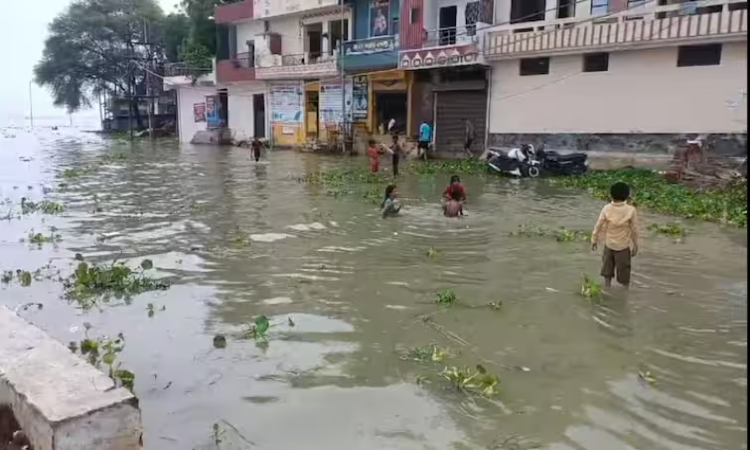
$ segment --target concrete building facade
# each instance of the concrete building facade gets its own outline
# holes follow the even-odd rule
[[[745,94],[747,86],[747,1],[723,0],[669,4],[665,1],[644,1],[592,0],[561,5],[566,0],[547,0],[541,14],[528,14],[528,3],[517,0],[497,0],[496,16],[498,24],[485,37],[484,52],[491,69],[491,83],[488,103],[489,123],[488,144],[500,147],[510,147],[522,142],[544,142],[549,148],[613,151],[668,151],[682,145],[688,137],[697,134],[712,138],[717,151],[724,153],[743,153],[747,134]]]

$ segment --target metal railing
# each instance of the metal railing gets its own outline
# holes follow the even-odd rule
[[[422,47],[427,48],[445,46],[452,46],[469,44],[477,42],[477,25],[462,26],[442,28],[435,30],[426,31]]]
[[[747,39],[748,10],[730,6],[745,3],[739,0],[708,0],[696,3],[701,7],[689,8],[687,4],[682,4],[653,7],[639,7],[598,19],[589,20],[578,18],[571,18],[552,21],[519,23],[507,26],[485,35],[484,50],[485,56],[492,59],[522,55],[563,53],[567,51],[578,51],[590,48],[603,49],[617,47],[646,47],[671,42],[703,41],[720,37],[738,40]]]
[[[211,68],[197,68],[189,67],[185,62],[177,62],[175,63],[167,63],[164,67],[164,76],[167,77],[201,77],[200,76],[209,74],[214,70]]]
[[[255,55],[252,53],[239,53],[232,59],[232,63],[234,67],[238,69],[243,68],[241,69],[254,68],[255,66]]]

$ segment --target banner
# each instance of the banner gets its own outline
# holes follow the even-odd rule
[[[206,120],[208,128],[220,128],[222,125],[220,118],[219,112],[220,108],[220,102],[218,96],[207,96],[206,99],[205,108]]]
[[[352,112],[353,121],[366,121],[368,114],[368,76],[355,76],[353,80],[352,99],[353,103]]]
[[[287,84],[277,84],[271,86],[270,98],[271,120],[272,123],[290,124],[298,125],[303,123],[303,97],[302,85],[299,83],[291,83]]]
[[[196,103],[193,105],[194,115],[194,122],[197,123],[206,122],[206,103]]]
[[[370,0],[370,18],[369,22],[370,30],[370,37],[381,37],[390,35],[390,9],[389,0]]]
[[[321,82],[320,86],[319,101],[319,120],[321,127],[331,127],[336,126],[343,122],[343,114],[341,108],[341,85],[335,82],[331,83],[327,83]],[[346,111],[347,121],[351,121],[352,105],[352,83],[350,78],[346,82],[346,87],[344,99]]]

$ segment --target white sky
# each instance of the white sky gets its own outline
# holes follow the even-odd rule
[[[27,116],[29,112],[29,84],[33,77],[33,68],[40,58],[47,35],[47,25],[72,1],[68,0],[23,0],[19,1],[3,0],[0,16],[0,55],[3,59],[4,68],[0,83],[0,118],[20,117]],[[34,116],[64,115],[65,111],[53,107],[51,98],[46,89],[33,85],[31,89],[31,95],[33,103]],[[180,0],[157,0],[167,14],[171,12]],[[94,114],[98,115],[98,111],[90,111],[82,114]]]

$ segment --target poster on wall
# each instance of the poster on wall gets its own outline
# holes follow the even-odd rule
[[[219,113],[220,108],[220,104],[218,96],[207,96],[205,106],[205,113],[207,125],[208,128],[219,128],[222,126]]]
[[[293,84],[281,84],[271,86],[270,104],[271,114],[271,122],[274,123],[299,125],[303,122],[303,94],[301,84],[295,83]]]
[[[325,83],[321,82],[320,86],[319,103],[319,119],[321,127],[335,127],[343,121],[343,117],[341,101],[341,85],[338,83]],[[352,82],[350,78],[345,84],[346,88],[344,98],[347,118],[347,122],[352,120]]]
[[[368,80],[367,76],[357,76],[353,78],[352,101],[353,102],[352,109],[352,116],[354,121],[366,121],[368,114]]]
[[[390,0],[370,0],[370,17],[369,21],[370,31],[370,37],[377,37],[388,36],[390,33],[389,7]]]
[[[206,103],[196,103],[193,105],[194,117],[194,122],[197,123],[206,122]]]

